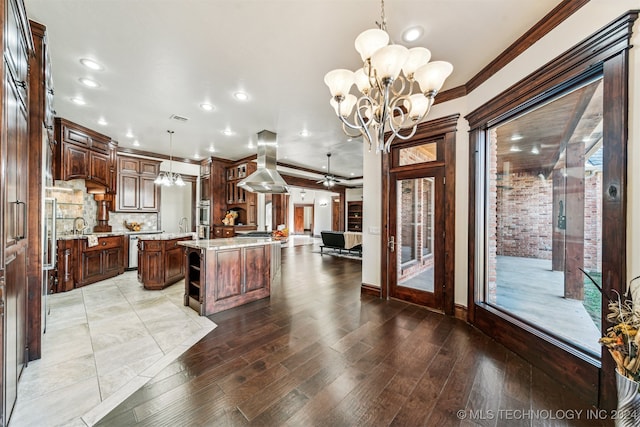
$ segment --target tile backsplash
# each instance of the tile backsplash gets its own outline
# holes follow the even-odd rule
[[[140,213],[118,212],[109,212],[109,225],[111,225],[114,232],[121,231],[128,231],[124,225],[125,220],[127,223],[134,222],[142,223],[141,231],[153,231],[157,230],[158,217],[157,213]]]
[[[79,217],[83,217],[87,225],[87,232],[92,232],[97,222],[97,203],[92,194],[87,193],[84,180],[79,180],[59,181],[55,181],[55,187],[46,189],[46,197],[55,197],[57,201],[56,224],[57,235],[64,235],[73,234],[74,220]],[[109,212],[109,223],[112,227],[112,231],[117,232],[128,231],[124,225],[124,221],[131,222],[137,222],[142,224],[142,231],[153,231],[157,230],[158,224],[158,217],[157,213],[143,213]]]

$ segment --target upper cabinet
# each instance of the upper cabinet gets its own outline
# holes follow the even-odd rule
[[[61,118],[55,118],[55,138],[58,143],[56,148],[54,166],[54,178],[59,180],[82,179],[86,180],[88,188],[97,188],[111,194],[115,193],[116,189],[114,185],[116,169],[114,162],[117,144],[108,137]]]
[[[255,162],[243,162],[228,168],[226,172],[227,180],[227,210],[235,210],[238,214],[236,221],[236,225],[244,225],[257,226],[257,197],[256,193],[249,192],[238,186],[241,181],[252,173],[258,168]]]
[[[140,158],[121,156],[117,156],[117,181],[118,195],[116,199],[116,211],[133,212],[158,212],[159,208],[160,191],[160,187],[154,182],[159,172],[161,162],[153,160]]]

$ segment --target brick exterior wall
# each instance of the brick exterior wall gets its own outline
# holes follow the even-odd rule
[[[552,255],[552,234],[555,218],[552,218],[552,179],[543,180],[531,174],[515,173],[502,178],[500,187],[497,191],[496,209],[497,215],[496,254],[501,255],[551,260]],[[584,269],[600,271],[601,259],[601,209],[602,173],[595,173],[585,179],[584,248]]]

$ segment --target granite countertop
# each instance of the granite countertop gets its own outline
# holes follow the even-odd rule
[[[66,240],[87,239],[88,236],[92,235],[100,237],[123,236],[147,234],[152,234],[163,233],[159,230],[144,230],[136,232],[126,231],[99,232],[90,233],[82,234],[75,234],[61,235],[57,236],[57,240]]]
[[[137,238],[140,240],[169,240],[187,237],[196,238],[196,233],[192,232],[187,232],[185,233],[166,233],[146,235],[142,235]]]
[[[229,238],[205,240],[198,240],[178,242],[179,245],[181,245],[193,248],[205,250],[230,249],[244,247],[265,245],[266,244],[280,244],[280,241],[274,240],[270,238],[246,238]]]

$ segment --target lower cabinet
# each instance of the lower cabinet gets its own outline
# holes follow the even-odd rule
[[[214,226],[214,234],[215,238],[230,238],[235,236],[235,231],[234,226]]]
[[[115,276],[124,272],[124,236],[110,236],[99,238],[96,246],[89,247],[87,239],[78,239],[80,256],[79,269],[75,287],[80,287]]]
[[[64,292],[122,274],[125,268],[125,255],[124,236],[108,236],[99,238],[96,246],[89,247],[87,239],[58,239],[56,282],[52,288],[53,292]]]
[[[161,289],[184,278],[184,247],[179,245],[178,242],[186,240],[192,240],[192,236],[169,239],[163,239],[159,237],[153,240],[138,239],[138,280],[147,289]]]

